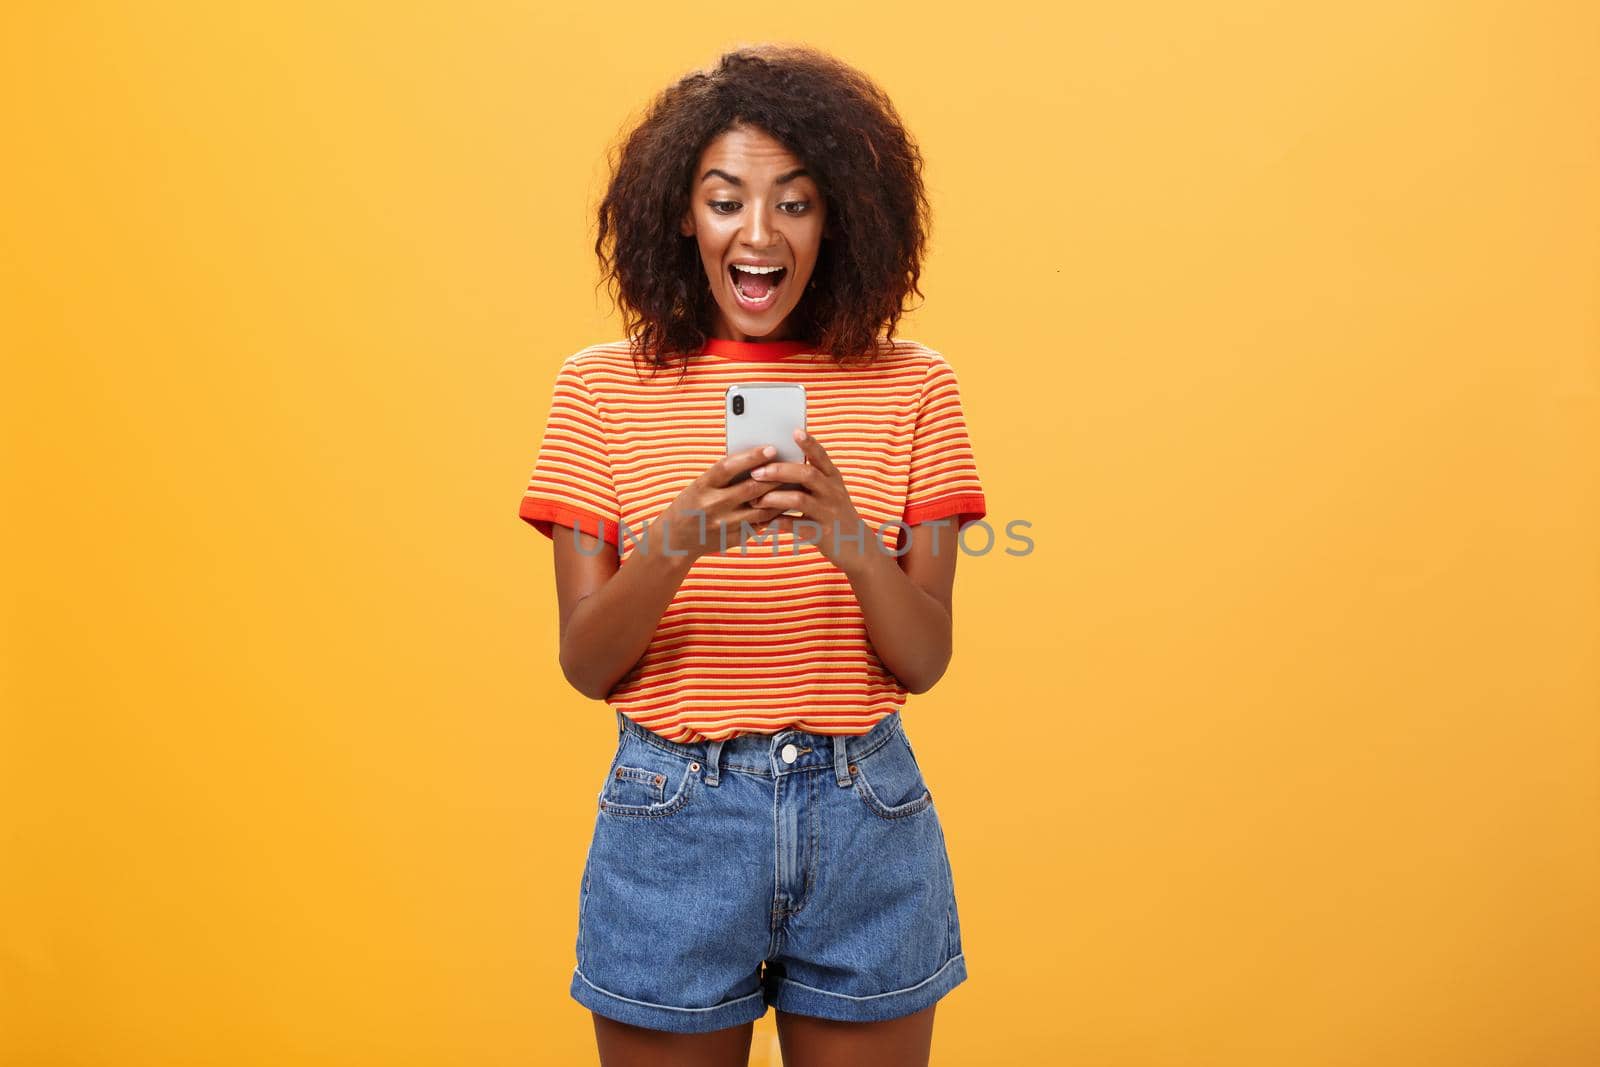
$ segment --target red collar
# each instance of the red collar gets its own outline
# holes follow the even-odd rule
[[[782,360],[789,357],[814,351],[812,342],[801,340],[758,341],[743,342],[712,337],[707,339],[700,353],[735,360],[766,361]]]

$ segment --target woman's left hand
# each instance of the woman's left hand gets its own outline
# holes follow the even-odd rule
[[[820,552],[848,574],[867,563],[871,552],[881,549],[880,534],[861,519],[850,497],[842,476],[819,441],[802,430],[796,429],[793,436],[810,463],[773,461],[751,471],[751,478],[776,483],[796,483],[800,488],[788,489],[774,488],[751,502],[751,506],[796,510],[821,529],[816,533],[810,525],[803,527],[810,535],[802,543],[816,544]],[[780,514],[768,522],[763,530],[794,532],[795,517]]]

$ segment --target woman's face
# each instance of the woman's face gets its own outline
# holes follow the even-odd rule
[[[717,309],[710,336],[737,341],[768,341],[796,339],[793,313],[810,281],[827,224],[826,206],[817,183],[805,172],[804,165],[776,140],[757,128],[738,127],[724,132],[706,147],[693,174],[689,210],[680,224],[683,235],[695,237]],[[738,270],[735,264],[783,268],[755,273]]]

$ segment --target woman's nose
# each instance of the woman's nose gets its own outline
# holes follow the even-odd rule
[[[746,242],[757,247],[762,247],[769,243],[774,233],[774,227],[765,209],[756,209],[747,215],[748,222],[745,235]]]

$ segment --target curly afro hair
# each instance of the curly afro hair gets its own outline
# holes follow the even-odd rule
[[[602,276],[622,314],[634,357],[661,368],[686,359],[706,342],[716,308],[694,237],[681,234],[677,223],[688,208],[695,166],[708,143],[732,127],[751,126],[766,132],[802,161],[822,189],[833,231],[820,250],[812,280],[795,311],[801,335],[840,365],[872,362],[890,349],[907,294],[917,293],[931,215],[922,180],[923,157],[886,94],[864,74],[820,50],[801,45],[761,44],[726,52],[712,69],[692,72],[657,95],[640,121],[608,155],[612,178],[598,210],[597,252]]]

